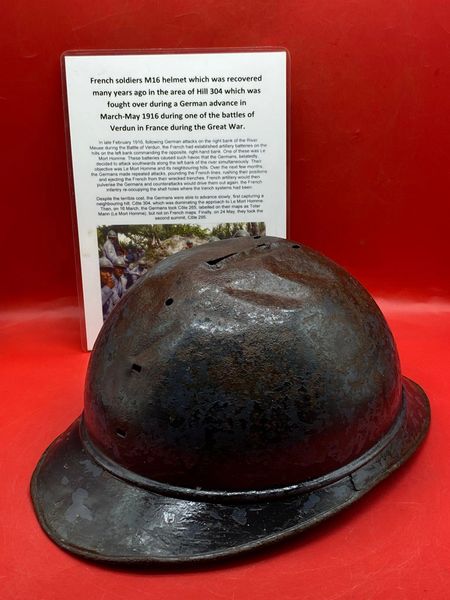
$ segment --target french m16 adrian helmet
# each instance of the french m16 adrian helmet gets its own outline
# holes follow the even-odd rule
[[[100,269],[107,269],[112,271],[113,269],[113,263],[107,258],[103,256],[101,258],[100,256],[99,263]]]
[[[420,387],[401,375],[394,339],[378,307],[362,286],[339,266],[309,248],[283,239],[242,237],[201,246],[170,256],[147,273],[122,299],[103,326],[91,356],[87,376],[84,414],[46,450],[33,475],[32,496],[37,516],[48,535],[63,548],[88,558],[127,563],[178,562],[217,558],[255,548],[306,529],[354,502],[413,454],[429,426],[429,402]]]

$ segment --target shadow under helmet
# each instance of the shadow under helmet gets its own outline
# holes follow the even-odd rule
[[[384,318],[373,299],[355,279],[329,259],[302,245],[272,237],[242,237],[197,247],[168,257],[142,277],[113,310],[98,336],[88,367],[84,414],[48,448],[38,464],[32,480],[32,498],[41,525],[57,544],[81,556],[108,561],[135,563],[195,561],[231,555],[272,542],[308,528],[355,501],[409,457],[425,435],[429,422],[429,403],[421,388],[401,375],[395,343]]]

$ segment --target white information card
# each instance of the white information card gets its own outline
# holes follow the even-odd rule
[[[285,50],[181,53],[98,54],[70,53],[63,56],[67,95],[67,112],[81,269],[81,278],[86,330],[86,348],[91,349],[100,328],[117,302],[151,266],[173,252],[232,236],[265,234],[286,237],[286,70],[287,56]]]

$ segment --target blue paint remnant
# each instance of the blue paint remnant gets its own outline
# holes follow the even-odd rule
[[[234,521],[240,525],[246,525],[247,523],[247,511],[244,509],[234,509],[231,515],[231,517]]]
[[[171,524],[175,522],[175,514],[171,512],[164,511],[163,513],[163,517],[164,523],[169,524]]]
[[[81,465],[84,465],[84,469],[86,473],[90,473],[91,474],[95,477],[97,477],[102,474],[103,470],[90,460],[88,459],[86,459],[80,462]]]
[[[78,488],[72,495],[72,503],[70,507],[66,510],[65,515],[65,519],[71,523],[73,523],[79,518],[91,521],[93,520],[92,512],[84,503],[88,497],[88,491],[82,488]]]
[[[311,494],[307,500],[305,502],[302,507],[305,510],[309,510],[314,508],[320,500],[320,496],[316,494]]]

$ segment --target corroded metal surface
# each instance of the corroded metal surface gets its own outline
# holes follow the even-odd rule
[[[84,416],[49,448],[35,471],[32,487],[35,508],[45,530],[60,545],[87,557],[126,562],[189,561],[225,556],[279,539],[316,523],[354,501],[405,460],[417,446],[428,428],[429,414],[425,393],[417,386],[401,377],[395,344],[381,312],[366,291],[348,273],[318,253],[293,242],[269,237],[261,238],[237,238],[191,249],[162,261],[144,277],[117,306],[102,329],[92,354],[87,377]]]

